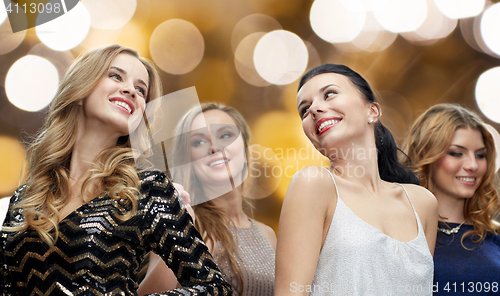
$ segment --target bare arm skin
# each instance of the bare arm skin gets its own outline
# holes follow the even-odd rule
[[[281,210],[280,223],[277,246],[275,295],[279,296],[288,295],[309,295],[308,292],[293,291],[292,287],[311,285],[314,277],[320,252],[330,225],[337,199],[334,186],[330,176],[323,168],[311,166],[303,169],[296,173],[290,184]]]

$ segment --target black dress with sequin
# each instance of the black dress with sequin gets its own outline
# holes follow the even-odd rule
[[[115,216],[116,212],[122,212],[126,209],[113,199],[106,195],[95,198],[71,213],[59,223],[59,237],[54,247],[49,249],[34,230],[18,232],[0,232],[0,295],[137,295],[138,281],[138,273],[142,261],[149,250],[159,254],[175,274],[183,288],[154,295],[233,295],[230,285],[225,281],[185,208],[176,191],[163,173],[150,171],[139,174],[141,182],[138,209],[135,215],[123,222]],[[4,226],[10,226],[12,221],[19,222],[23,219],[22,211],[7,215]],[[11,199],[11,205],[21,200],[24,187],[20,187]]]

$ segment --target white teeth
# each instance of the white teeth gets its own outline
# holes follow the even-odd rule
[[[339,120],[328,120],[324,122],[320,125],[318,129],[318,133],[319,133],[327,127],[331,125],[335,124],[339,122]]]
[[[219,160],[209,163],[208,166],[214,166],[222,163],[226,163],[230,161],[225,159],[224,159],[220,159],[222,160]]]
[[[476,178],[472,177],[457,177],[457,179],[462,180],[460,181],[470,182],[474,182]]]
[[[120,101],[116,100],[111,103],[113,103],[124,108],[130,113],[132,113],[132,111],[130,107],[127,103]]]

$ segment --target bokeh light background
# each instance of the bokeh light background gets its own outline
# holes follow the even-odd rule
[[[201,102],[217,101],[234,107],[242,113],[251,127],[253,138],[253,154],[258,160],[254,168],[271,177],[258,179],[261,187],[256,201],[255,218],[277,229],[281,204],[292,176],[299,169],[310,164],[328,166],[329,162],[315,151],[303,134],[295,103],[298,79],[305,71],[324,63],[346,64],[366,78],[376,92],[383,109],[382,121],[400,142],[414,118],[433,104],[449,102],[458,103],[477,111],[494,132],[500,130],[500,4],[498,0],[246,0],[237,1],[223,0],[81,0],[77,6],[63,16],[41,26],[13,34],[3,6],[0,10],[0,197],[10,196],[18,185],[24,163],[25,145],[41,126],[58,83],[75,57],[90,49],[112,43],[133,47],[143,56],[153,60],[161,72],[165,94],[189,87],[195,86]]]

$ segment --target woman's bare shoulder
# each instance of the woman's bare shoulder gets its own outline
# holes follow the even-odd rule
[[[418,185],[412,184],[402,184],[406,190],[413,204],[419,215],[423,214],[425,215],[436,212],[438,204],[437,200],[433,194],[428,190],[424,187]]]

